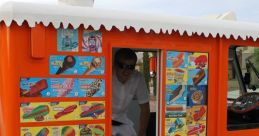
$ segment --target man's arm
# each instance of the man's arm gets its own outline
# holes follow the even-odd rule
[[[139,125],[139,129],[138,136],[145,136],[147,127],[148,126],[150,111],[149,102],[142,104],[140,104],[140,111],[141,109],[140,114]]]

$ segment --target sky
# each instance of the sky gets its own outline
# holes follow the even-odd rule
[[[259,23],[259,0],[95,0],[94,7],[95,8],[108,9],[128,11],[138,12],[162,14],[177,16],[186,16],[201,17],[209,15],[217,15],[231,11],[235,13],[238,21],[252,22]],[[58,4],[57,0],[13,0],[11,1],[28,2],[38,3],[51,4]],[[0,4],[2,3],[11,0],[0,0]]]

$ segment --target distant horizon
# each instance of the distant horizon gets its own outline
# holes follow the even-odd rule
[[[213,15],[219,15],[228,12],[234,12],[238,21],[246,22],[259,23],[259,10],[257,10],[259,4],[259,0],[251,0],[247,1],[241,0],[216,0],[218,1],[210,0],[95,0],[94,7],[95,8],[108,9],[126,11],[130,11],[146,13],[153,13],[169,15],[180,16],[201,17]],[[28,0],[1,0],[0,3],[1,4],[8,1],[27,2],[39,3],[50,4],[58,4],[57,0],[46,0],[42,1]]]

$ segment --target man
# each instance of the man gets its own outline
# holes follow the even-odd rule
[[[126,48],[122,48],[117,51],[115,55],[115,60],[113,72],[112,83],[112,118],[113,122],[112,129],[112,136],[145,136],[146,130],[148,123],[150,110],[149,107],[149,103],[148,92],[144,78],[138,71],[135,71],[135,67],[137,59],[137,57],[134,51],[130,49]],[[128,107],[134,96],[137,98],[140,107],[139,130],[137,135],[133,127],[133,122],[127,117],[127,113]]]

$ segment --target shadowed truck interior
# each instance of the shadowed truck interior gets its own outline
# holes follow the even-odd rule
[[[259,75],[258,71],[259,67],[258,63],[259,57],[259,48],[251,47],[247,47],[231,46],[229,49],[229,59],[228,94],[228,102],[227,122],[227,126],[228,130],[241,130],[246,129],[259,128]]]
[[[157,99],[158,101],[157,95],[158,91],[157,91],[159,86],[157,81],[159,81],[159,75],[156,73],[160,73],[157,71],[158,67],[157,58],[158,54],[158,50],[150,49],[133,49],[135,52],[137,56],[137,61],[136,65],[135,70],[141,72],[145,79],[147,88],[149,92],[148,92],[150,100],[149,102],[150,106],[150,116],[148,125],[146,133],[147,136],[156,136],[156,132],[157,128],[156,126],[157,120]],[[139,129],[139,117],[140,109],[137,101],[134,97],[131,103],[130,102],[129,108],[127,114],[128,118],[134,123],[134,128],[137,133]],[[115,54],[115,52],[120,48],[113,48],[113,57]]]

